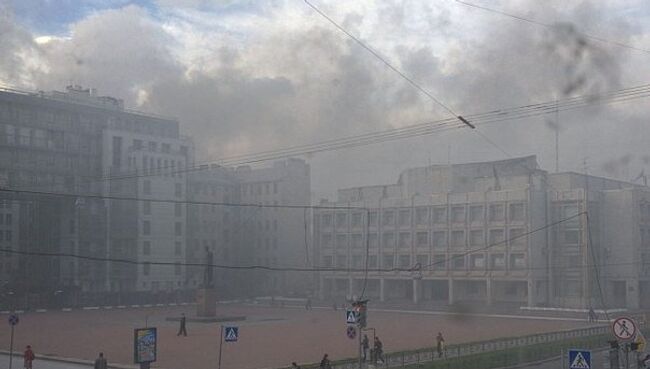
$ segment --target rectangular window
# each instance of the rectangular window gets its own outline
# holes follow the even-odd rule
[[[157,151],[157,143],[152,141],[149,141],[148,144],[148,149],[153,152]]]
[[[354,248],[360,248],[363,246],[362,241],[362,235],[360,234],[352,234],[351,237],[351,246]]]
[[[178,236],[182,236],[182,223],[180,222],[175,222],[175,235]]]
[[[351,260],[351,267],[355,269],[358,269],[363,267],[362,262],[362,256],[360,255],[352,255]]]
[[[369,236],[369,240],[368,240],[370,249],[371,248],[378,248],[378,237],[377,233],[371,233]]]
[[[390,232],[384,232],[382,236],[382,247],[389,248],[395,247],[395,237],[394,233]]]
[[[455,206],[451,208],[451,221],[454,223],[464,223],[465,221],[465,207],[461,206]]]
[[[400,248],[410,248],[411,246],[411,233],[407,232],[400,232],[398,238],[399,236],[398,244]]]
[[[162,143],[161,148],[162,153],[170,153],[171,149],[171,147],[169,143]]]
[[[385,269],[392,269],[394,266],[394,255],[392,254],[384,254],[383,257],[382,263],[382,267]]]
[[[518,254],[512,253],[514,254],[510,254],[510,268],[515,270],[517,269],[521,270],[526,268],[526,261],[525,256],[524,254],[516,253]]]
[[[489,207],[489,220],[492,222],[497,222],[504,221],[505,219],[505,206],[502,204],[491,204]]]
[[[347,256],[345,255],[337,255],[336,259],[337,261],[337,268],[347,268]]]
[[[470,210],[469,219],[470,222],[483,222],[484,218],[484,206],[482,205],[472,205],[474,206],[470,206]]]
[[[509,205],[509,220],[512,221],[523,221],[525,217],[525,208],[523,203],[514,203]]]
[[[321,217],[322,226],[325,227],[331,227],[332,223],[332,215],[330,214],[323,214]]]
[[[332,256],[323,256],[322,266],[328,268],[329,268],[333,266],[332,261]]]
[[[470,246],[475,247],[479,247],[484,245],[484,234],[483,230],[471,230],[470,233]]]
[[[375,255],[370,255],[368,258],[368,268],[371,269],[375,268],[376,269],[378,265],[377,264],[377,256]]]
[[[148,276],[150,273],[150,263],[144,263],[143,266],[143,274],[144,276]]]
[[[429,268],[429,255],[425,254],[418,254],[420,255],[416,255],[416,262],[421,269],[422,270],[428,270]]]
[[[419,207],[417,208],[416,209],[416,225],[428,225],[429,221],[429,209],[426,207]]]
[[[503,229],[491,229],[489,232],[489,242],[488,242],[490,246],[500,245],[504,244],[505,238]]]
[[[151,201],[145,200],[142,203],[142,211],[144,215],[151,215]]]
[[[336,247],[339,248],[346,248],[347,246],[347,235],[343,234],[338,234],[336,237]]]
[[[6,214],[5,219],[5,224],[9,226],[12,225],[12,214]]]
[[[177,197],[181,197],[182,195],[182,184],[180,183],[176,183],[175,186],[175,196]]]
[[[175,275],[180,275],[181,273],[181,264],[178,262],[176,262],[175,265]]]
[[[118,168],[121,166],[122,146],[122,137],[115,136],[113,137],[112,146],[112,166]]]
[[[143,241],[143,245],[142,243],[143,249],[143,255],[150,255],[151,251],[151,246],[150,241]]]
[[[332,245],[332,235],[330,234],[323,234],[321,237],[321,245],[324,247],[331,247]]]
[[[432,271],[433,270],[446,270],[447,266],[447,259],[445,255],[441,254],[437,254],[433,256],[432,266],[431,264]]]
[[[351,217],[351,226],[355,228],[361,227],[362,226],[361,221],[362,223],[362,214],[360,213],[353,213]]]
[[[524,232],[525,233],[523,228],[513,228],[509,229],[509,241],[510,245],[517,246],[525,246],[526,244],[526,236],[524,236]]]
[[[504,270],[505,268],[505,259],[504,254],[491,254],[490,257],[490,268],[494,270]]]
[[[562,207],[562,215],[561,213],[562,220],[569,219],[561,223],[566,227],[577,227],[580,222],[580,217],[576,216],[579,214],[579,209],[578,205],[566,205]]]
[[[416,239],[417,247],[422,247],[422,248],[430,246],[429,245],[428,234],[429,233],[425,231],[423,232],[417,232],[416,235]]]
[[[460,270],[465,269],[465,256],[461,254],[453,254],[452,257],[451,264],[452,262],[452,268],[455,270]]]
[[[182,204],[178,203],[175,203],[174,206],[174,212],[175,216],[179,217],[182,216]]]
[[[399,211],[399,225],[402,227],[409,227],[411,224],[411,213],[410,209],[403,209]]]
[[[278,193],[278,184],[277,182],[273,182],[273,193],[276,194]]]
[[[370,226],[376,227],[378,224],[378,212],[376,211],[370,211],[369,214],[369,220]]]
[[[10,230],[5,230],[5,240],[8,241],[12,241],[12,231]]]
[[[433,213],[433,222],[436,224],[446,224],[447,222],[447,211],[446,207],[435,207],[432,209]]]
[[[151,226],[150,221],[146,220],[144,221],[143,222],[143,235],[150,235],[151,233]]]
[[[343,228],[347,227],[347,214],[345,213],[337,213],[336,216],[336,227],[339,228]]]
[[[133,142],[133,149],[136,150],[141,150],[143,147],[143,141],[139,139],[134,139]]]
[[[410,255],[399,255],[398,263],[399,263],[398,267],[401,268],[410,268],[411,266],[411,259]]]
[[[143,183],[143,193],[147,195],[150,195],[151,193],[151,181],[149,180],[144,180]]]
[[[454,247],[465,247],[465,232],[463,231],[452,231],[451,234],[451,246]]]
[[[470,255],[470,267],[473,269],[481,269],[485,268],[485,255],[483,254],[474,254]]]
[[[395,218],[394,211],[392,210],[385,210],[382,215],[382,225],[387,226],[391,226],[395,225]]]
[[[176,243],[175,241],[175,254],[176,256],[180,256],[182,253],[182,243],[177,241]]]
[[[580,242],[580,234],[578,230],[568,230],[564,231],[564,243],[569,244],[579,244]]]
[[[437,249],[442,249],[447,248],[447,232],[445,231],[435,231],[433,232],[432,233],[432,237],[433,247]]]

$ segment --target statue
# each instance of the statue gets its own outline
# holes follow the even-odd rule
[[[203,288],[212,288],[213,286],[213,269],[212,265],[213,261],[213,254],[208,247],[205,247],[206,256],[205,261],[206,259],[206,263],[204,271],[203,282]]]

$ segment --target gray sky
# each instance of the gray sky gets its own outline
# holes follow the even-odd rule
[[[449,117],[448,113],[421,94],[300,1],[90,1],[82,7],[71,0],[63,2],[71,10],[42,19],[36,9],[46,9],[52,2],[4,0],[0,22],[0,84],[29,89],[61,89],[71,82],[98,89],[100,93],[123,98],[130,107],[179,117],[184,132],[195,137],[199,161],[403,126]],[[584,38],[577,31],[650,50],[650,11],[646,1],[471,1],[476,4],[501,10],[546,23],[559,25],[555,31],[451,1],[312,1],[461,115],[640,85],[650,82],[650,54]],[[396,181],[399,171],[413,166],[438,163],[501,159],[507,156],[469,129],[311,156],[314,197],[331,196],[336,188]],[[560,114],[561,170],[578,170],[587,156],[591,173],[630,180],[650,161],[650,149],[647,144],[649,103],[647,99],[623,104],[588,108]],[[552,116],[482,126],[478,128],[511,156],[537,154],[544,169],[554,169],[554,134],[546,120]]]

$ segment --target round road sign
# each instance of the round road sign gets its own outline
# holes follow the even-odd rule
[[[637,329],[636,325],[633,319],[626,317],[620,317],[613,321],[612,328],[613,332],[616,338],[620,340],[630,340],[635,338]]]
[[[348,326],[347,329],[346,333],[348,338],[353,339],[355,338],[357,333],[356,331],[356,327],[352,326]]]
[[[19,322],[19,317],[15,314],[11,314],[10,316],[9,314],[8,320],[9,324],[13,326],[17,325]]]

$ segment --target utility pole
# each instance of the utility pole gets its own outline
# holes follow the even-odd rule
[[[560,128],[559,123],[559,117],[558,102],[556,99],[555,104],[555,157],[555,172],[558,173],[559,171],[559,132]]]

